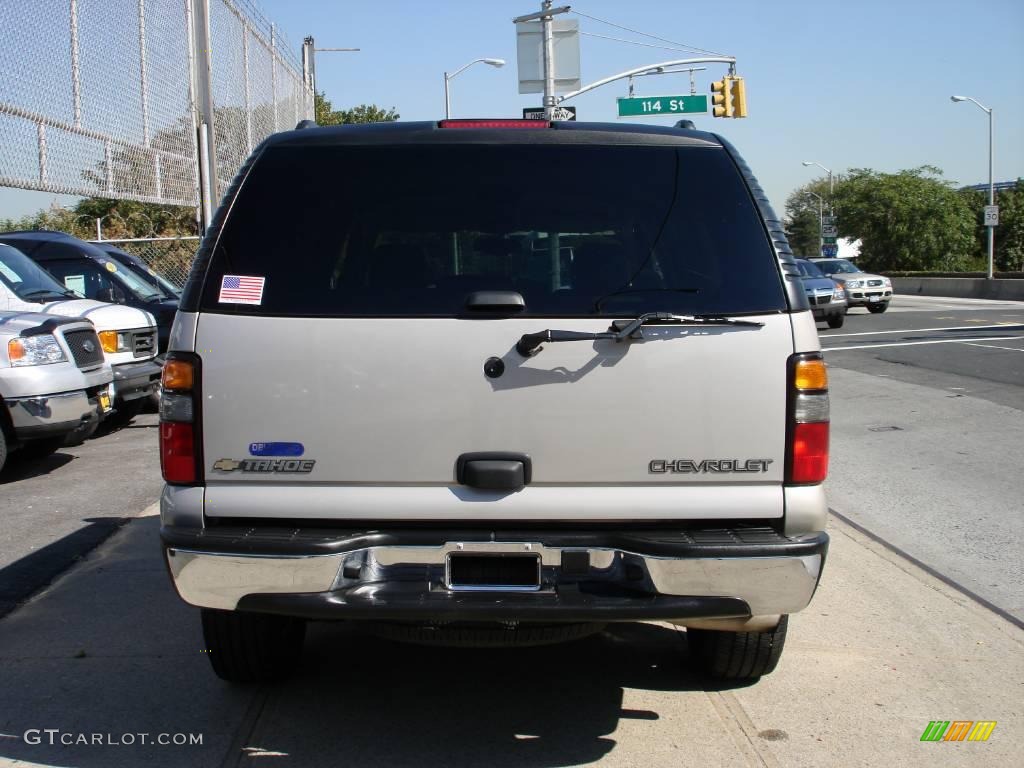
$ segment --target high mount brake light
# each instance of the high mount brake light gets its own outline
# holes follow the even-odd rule
[[[794,355],[789,362],[788,414],[786,468],[786,482],[790,484],[815,484],[823,482],[827,475],[829,456],[829,421],[828,380],[826,367],[819,353]]]
[[[445,129],[451,128],[490,129],[543,129],[551,127],[551,122],[543,120],[521,119],[447,119],[439,122],[438,127]]]
[[[190,485],[202,482],[201,441],[201,424],[198,411],[200,376],[198,355],[173,352],[168,354],[161,377],[160,422],[159,433],[161,467],[164,480],[172,484]]]

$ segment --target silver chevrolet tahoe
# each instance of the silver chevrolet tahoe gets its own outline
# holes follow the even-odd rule
[[[113,375],[111,367],[105,360],[100,341],[91,322],[82,318],[72,318],[39,313],[0,311],[0,470],[11,452],[19,451],[23,456],[37,458],[48,455],[64,445],[69,436],[90,431],[113,406]]]
[[[308,620],[348,620],[397,638],[422,642],[486,644],[551,642],[597,631],[608,622],[658,620],[684,627],[690,657],[699,672],[728,680],[752,679],[772,671],[782,651],[789,615],[805,608],[815,592],[827,554],[825,479],[828,460],[829,409],[826,372],[812,314],[782,227],[749,169],[733,147],[718,135],[680,128],[514,120],[449,120],[295,130],[273,136],[256,149],[228,191],[194,263],[174,326],[163,374],[160,431],[162,468],[161,537],[171,579],[183,601],[201,608],[206,647],[216,674],[230,681],[260,681],[282,676],[297,661]]]

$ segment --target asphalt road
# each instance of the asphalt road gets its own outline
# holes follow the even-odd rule
[[[22,461],[13,455],[0,474],[0,590],[0,618],[113,533],[126,519],[134,517],[158,498],[162,484],[159,466],[156,414],[143,414],[121,429],[95,437],[74,448],[64,448],[44,460]]]
[[[1020,469],[1024,431],[1024,303],[899,296],[886,314],[873,316],[862,309],[852,309],[842,330],[818,329],[832,375],[833,443],[828,491],[830,504],[838,513],[1021,622],[1024,618],[1024,507]]]

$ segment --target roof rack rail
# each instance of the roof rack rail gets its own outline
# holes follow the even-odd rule
[[[310,128],[318,127],[317,123],[313,120],[309,119],[305,119],[298,122],[295,127],[295,130],[300,130]]]

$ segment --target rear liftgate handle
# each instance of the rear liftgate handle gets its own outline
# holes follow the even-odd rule
[[[518,491],[530,483],[532,471],[531,459],[527,454],[502,452],[477,452],[461,454],[458,458],[456,466],[456,478],[458,483],[471,487],[486,490]]]

